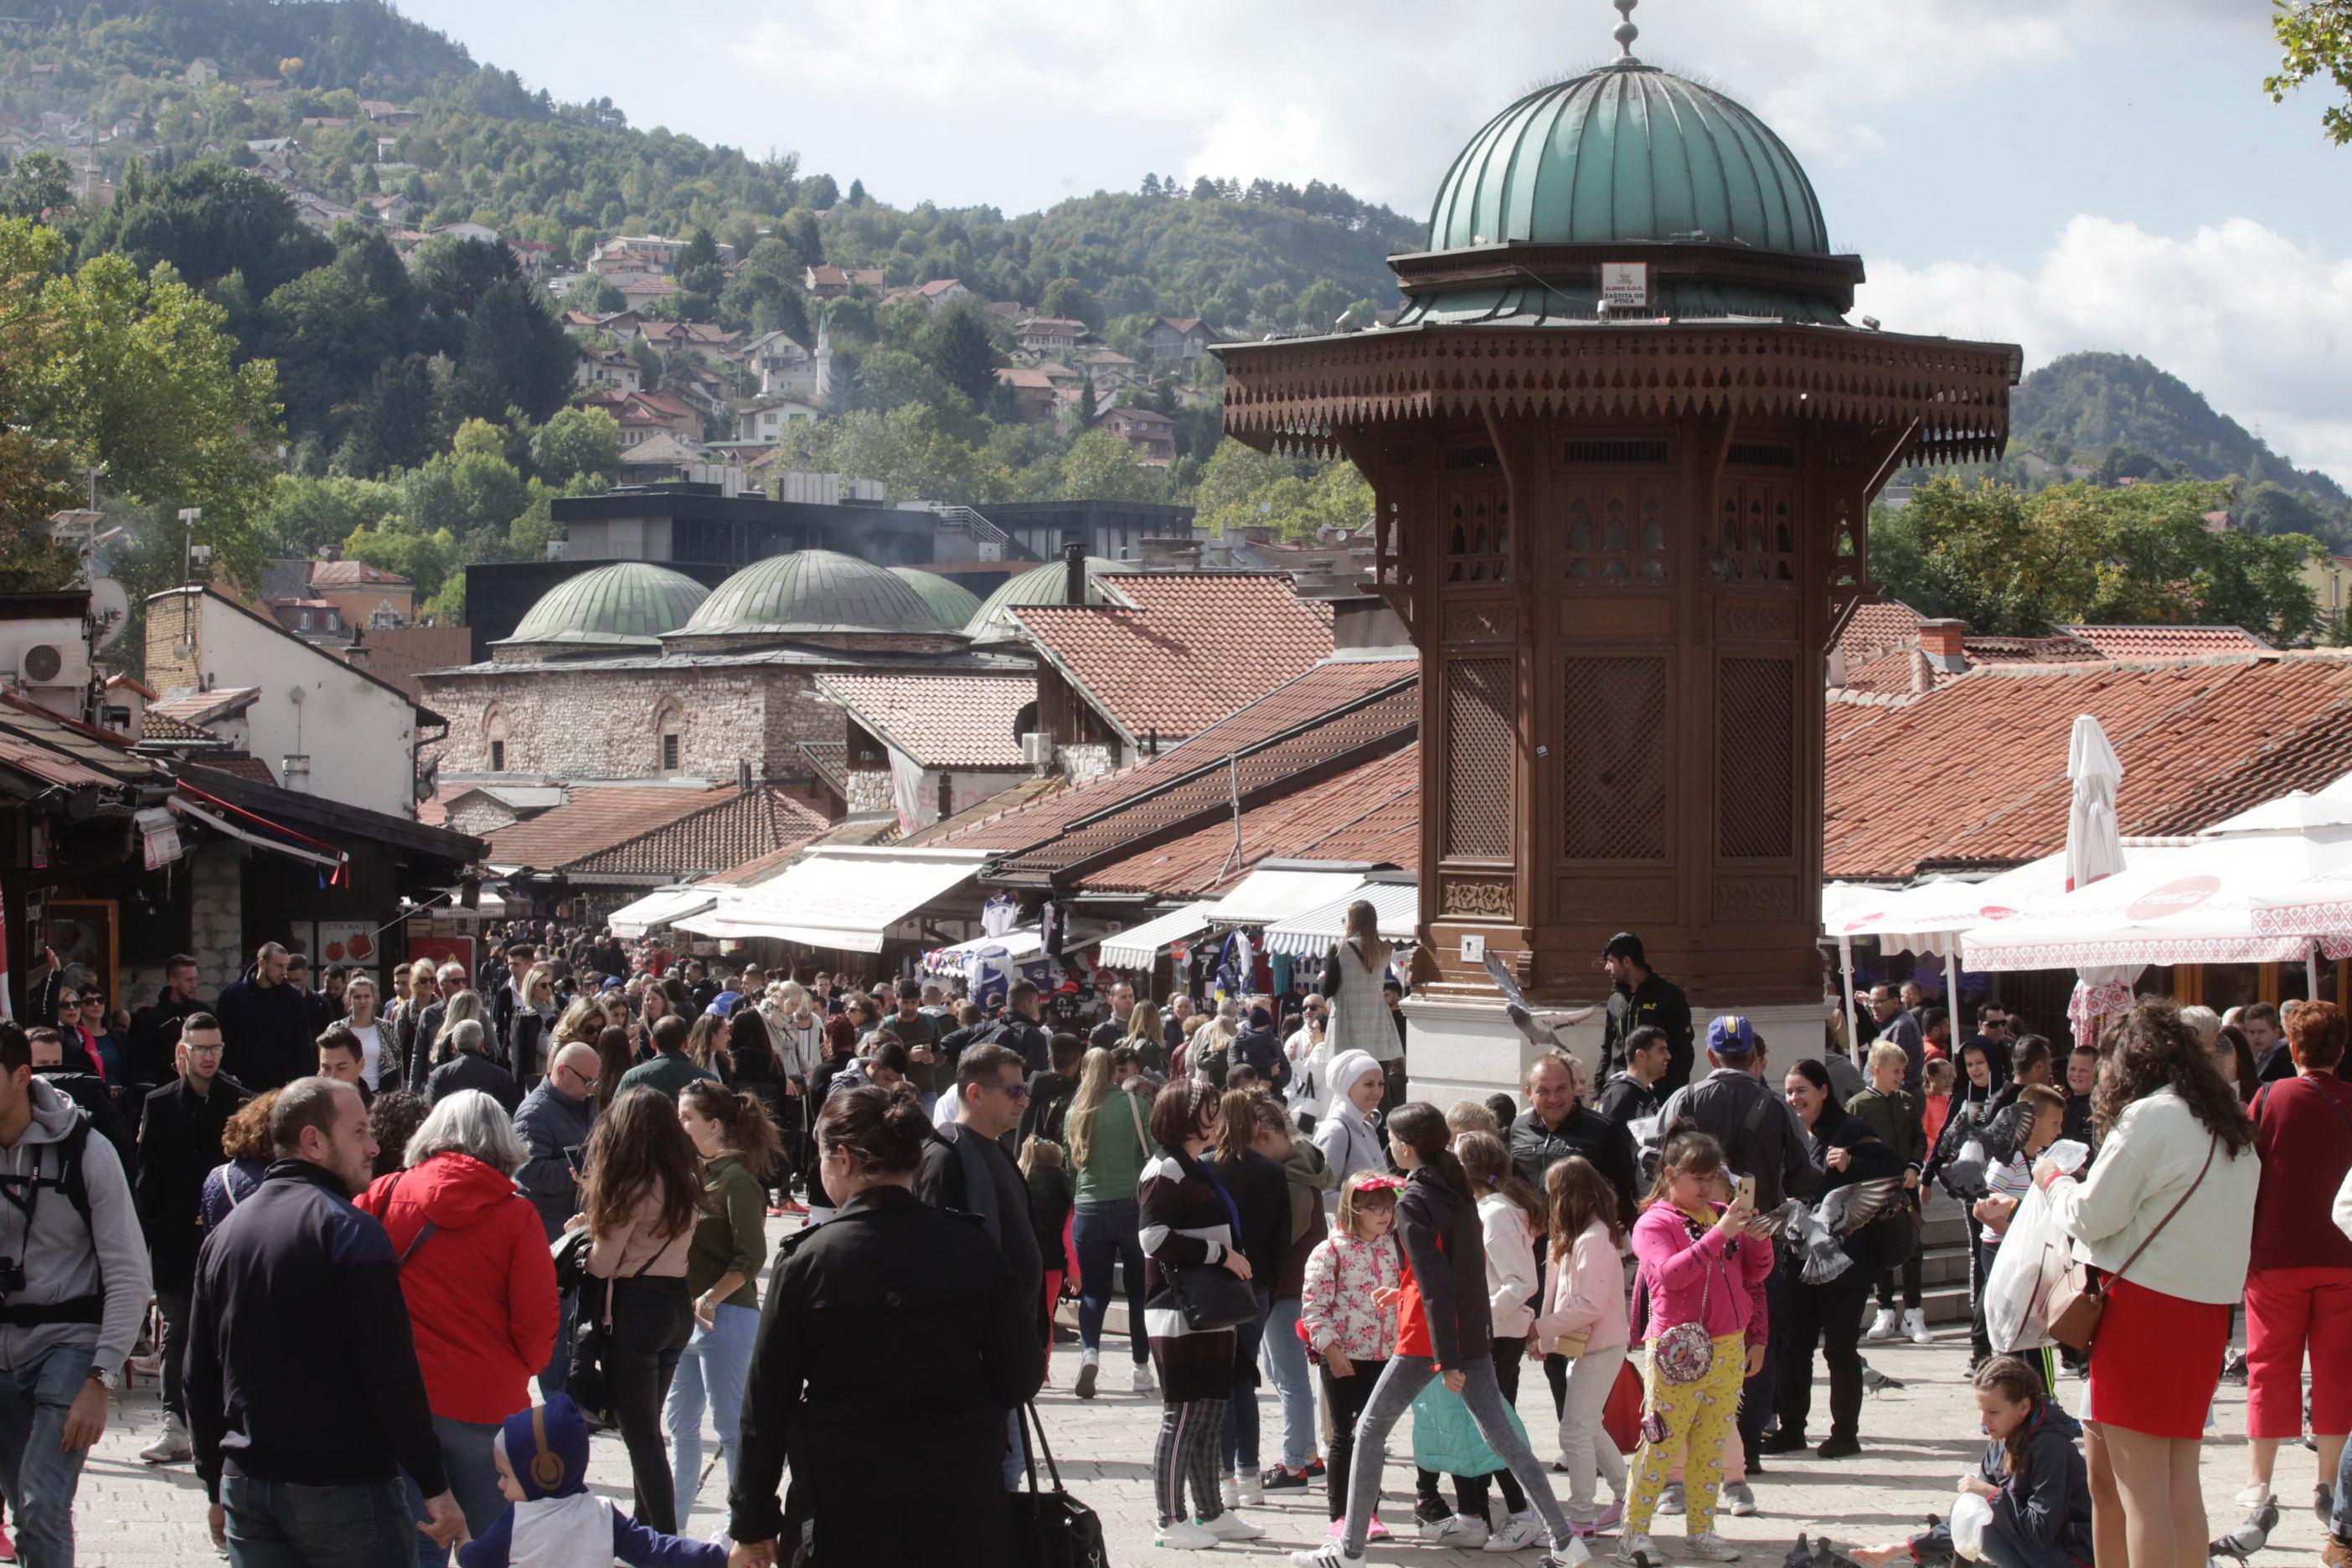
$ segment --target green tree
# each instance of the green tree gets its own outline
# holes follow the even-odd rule
[[[122,253],[143,273],[159,262],[169,262],[184,281],[202,288],[236,272],[257,299],[335,258],[335,246],[298,220],[292,202],[281,188],[261,176],[213,163],[199,163],[151,177],[133,165],[113,202],[95,219],[82,238],[81,254]]]
[[[1103,308],[1093,294],[1076,279],[1065,277],[1053,280],[1044,290],[1039,306],[1040,313],[1049,318],[1080,321],[1094,331],[1101,331],[1105,322]]]
[[[35,152],[21,158],[0,184],[0,216],[40,222],[52,213],[61,212],[72,205],[73,176],[69,165],[54,154]]]
[[[339,545],[355,531],[399,523],[403,496],[398,487],[386,483],[336,475],[320,477],[278,475],[271,483],[260,519],[260,546],[269,556],[311,558],[323,547]]]
[[[348,474],[375,476],[425,461],[439,443],[441,425],[436,413],[437,391],[430,363],[423,354],[412,353],[379,364],[360,401],[359,408],[337,453],[337,467]]]
[[[143,279],[126,258],[102,255],[45,284],[36,310],[45,327],[44,353],[30,364],[17,411],[32,433],[74,467],[103,463],[106,490],[134,504],[203,507],[196,540],[212,546],[221,565],[242,581],[257,582],[261,562],[257,524],[272,469],[265,455],[279,437],[274,370],[265,362],[236,363],[236,345],[225,331],[222,310],[163,270]]]
[[[331,447],[351,422],[352,408],[385,363],[403,354],[416,312],[415,290],[405,268],[381,233],[344,226],[333,263],[305,273],[271,292],[263,304],[256,347],[279,365],[294,433],[312,435]]]
[[[925,333],[925,358],[946,383],[959,390],[975,405],[982,404],[995,388],[995,369],[1003,363],[979,310],[966,302],[936,312]]]
[[[73,565],[70,557],[47,539],[47,515],[68,503],[72,493],[66,482],[70,455],[33,426],[35,369],[55,353],[56,327],[43,303],[43,285],[68,255],[64,237],[24,218],[0,218],[0,586],[12,590],[53,588],[66,582]]]
[[[2347,101],[2326,107],[2322,115],[2323,129],[2338,144],[2352,143],[2352,0],[2274,0],[2273,30],[2283,51],[2282,69],[2265,79],[2264,87],[2274,101],[2283,101],[2288,92],[2323,76],[2343,93]]]
[[[540,479],[560,486],[585,474],[609,481],[618,479],[621,449],[618,423],[603,408],[566,408],[556,413],[533,435],[530,450],[532,466]]]
[[[422,305],[457,321],[468,316],[482,298],[494,285],[516,281],[521,274],[513,254],[504,244],[438,234],[422,242],[410,259],[410,271]]]
[[[528,286],[518,280],[491,285],[470,314],[452,389],[453,410],[461,416],[503,417],[509,406],[519,407],[533,421],[543,421],[562,406],[573,384],[574,349],[561,327],[538,303]]]
[[[1139,462],[1127,443],[1105,430],[1092,430],[1078,435],[1059,460],[1057,490],[1059,499],[1144,501],[1155,501],[1164,499],[1164,475]]]
[[[566,310],[598,315],[619,312],[626,308],[626,300],[615,287],[600,276],[593,273],[582,275],[566,291],[562,303]]]

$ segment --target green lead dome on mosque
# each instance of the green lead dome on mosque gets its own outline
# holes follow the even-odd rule
[[[961,631],[981,605],[981,599],[961,584],[938,573],[914,566],[889,567],[889,573],[909,584],[930,609],[940,627],[950,631]]]
[[[964,631],[977,642],[1003,641],[1013,636],[1010,612],[1013,607],[1066,604],[1067,568],[1066,563],[1055,561],[1024,571],[999,586],[965,625]],[[1099,574],[1118,570],[1119,563],[1102,557],[1087,557],[1085,563],[1087,603],[1095,605],[1120,602],[1099,582]]]
[[[805,550],[754,562],[724,581],[674,636],[679,638],[758,635],[866,632],[937,634],[940,628],[929,605],[915,588],[886,569],[853,556],[824,550]]]
[[[624,562],[603,566],[569,579],[546,593],[533,605],[505,643],[511,646],[548,646],[589,648],[657,648],[659,637],[686,624],[710,591],[684,574],[646,562]]]

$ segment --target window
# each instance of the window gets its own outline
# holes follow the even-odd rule
[[[505,771],[508,744],[510,735],[509,717],[502,703],[493,702],[485,712],[483,721],[483,734],[489,770],[495,773]]]
[[[666,773],[678,773],[682,765],[683,710],[676,699],[665,699],[656,707],[653,727],[656,739],[656,772]]]
[[[505,763],[506,743],[501,740],[492,740],[488,747],[490,772],[505,772]]]
[[[661,736],[661,766],[664,772],[676,772],[679,766],[679,737],[674,732]]]

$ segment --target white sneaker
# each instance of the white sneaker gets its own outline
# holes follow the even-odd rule
[[[1239,1503],[1234,1506],[1252,1507],[1264,1506],[1266,1500],[1264,1486],[1259,1473],[1254,1468],[1237,1473],[1236,1479],[1239,1489]]]
[[[1593,1553],[1584,1542],[1571,1537],[1567,1549],[1550,1551],[1536,1563],[1536,1568],[1579,1568],[1593,1560]]]
[[[1240,1484],[1234,1478],[1228,1476],[1220,1480],[1220,1502],[1227,1511],[1241,1507]]]
[[[1886,1307],[1878,1309],[1871,1325],[1864,1337],[1867,1341],[1886,1341],[1897,1336],[1897,1314],[1895,1308]]]
[[[1685,1510],[1685,1496],[1683,1483],[1669,1483],[1662,1490],[1656,1510],[1660,1515],[1683,1515]]]
[[[1490,1537],[1490,1528],[1484,1521],[1473,1518],[1464,1520],[1464,1531],[1454,1542],[1454,1549],[1465,1551],[1475,1550],[1483,1551]]]
[[[1617,1552],[1613,1554],[1616,1561],[1630,1563],[1635,1563],[1637,1556],[1645,1554],[1654,1562],[1663,1561],[1654,1540],[1646,1533],[1629,1531],[1621,1538]]]
[[[1546,1542],[1547,1537],[1532,1510],[1508,1516],[1501,1529],[1493,1532],[1481,1550],[1490,1553],[1504,1553],[1518,1552]]]
[[[1336,1539],[1315,1548],[1292,1552],[1288,1557],[1293,1568],[1365,1568],[1368,1559],[1362,1556],[1352,1556],[1346,1553],[1342,1543]]]
[[[1903,1314],[1903,1332],[1913,1343],[1923,1345],[1934,1343],[1934,1337],[1925,1322],[1923,1310],[1918,1308],[1909,1308]]]
[[[1753,1516],[1759,1511],[1759,1506],[1751,1487],[1745,1481],[1725,1483],[1721,1489],[1721,1495],[1727,1511],[1735,1516]]]
[[[1137,1394],[1149,1394],[1157,1391],[1150,1363],[1132,1363],[1130,1391]]]
[[[1716,1531],[1709,1531],[1688,1538],[1680,1544],[1683,1556],[1703,1562],[1738,1562],[1741,1553]]]
[[[1265,1534],[1263,1529],[1250,1522],[1235,1512],[1228,1510],[1212,1519],[1197,1521],[1198,1527],[1219,1541],[1244,1541],[1259,1539]]]
[[[1417,1531],[1420,1539],[1425,1542],[1443,1542],[1456,1546],[1465,1545],[1464,1539],[1472,1530],[1472,1521],[1459,1514],[1450,1514],[1442,1519],[1419,1521]]]
[[[138,1458],[150,1466],[187,1462],[193,1458],[192,1444],[187,1431],[176,1416],[167,1416],[163,1433],[155,1442],[139,1452]]]
[[[2234,1500],[2239,1508],[2249,1510],[2259,1508],[2270,1499],[2272,1492],[2268,1484],[2254,1482],[2241,1489],[2236,1495]]]
[[[1160,1527],[1157,1532],[1155,1544],[1161,1549],[1181,1551],[1197,1551],[1213,1550],[1220,1544],[1220,1537],[1189,1521],[1178,1521]]]

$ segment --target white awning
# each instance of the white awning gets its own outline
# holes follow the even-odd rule
[[[677,930],[724,939],[768,938],[845,952],[879,952],[888,929],[928,903],[977,875],[984,851],[940,848],[839,847],[819,849],[774,878],[721,901],[707,912],[675,921]]]
[[[1097,962],[1113,969],[1139,971],[1151,969],[1160,952],[1169,945],[1204,930],[1210,923],[1206,904],[1197,902],[1169,912],[1125,931],[1101,939]]]
[[[1259,868],[1223,897],[1208,906],[1208,918],[1213,923],[1234,925],[1272,925],[1347,894],[1364,880],[1359,869],[1319,870],[1292,868]]]
[[[1265,948],[1268,953],[1285,953],[1296,957],[1323,957],[1346,936],[1345,923],[1348,908],[1359,899],[1370,902],[1378,912],[1378,934],[1397,944],[1412,940],[1418,908],[1418,887],[1415,883],[1366,882],[1330,900],[1286,919],[1265,931]]]
[[[719,889],[672,888],[658,889],[616,910],[606,920],[614,934],[624,939],[636,939],[684,917],[711,910],[719,902]]]

